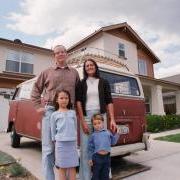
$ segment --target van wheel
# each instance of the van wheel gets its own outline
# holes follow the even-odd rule
[[[15,148],[19,147],[20,145],[20,137],[16,132],[14,124],[12,127],[11,136],[11,146]]]

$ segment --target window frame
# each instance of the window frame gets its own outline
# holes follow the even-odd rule
[[[125,44],[120,42],[118,44],[118,57],[121,58],[126,59],[124,60],[128,59],[126,57],[126,51]],[[123,55],[120,54],[121,51]]]
[[[147,76],[148,74],[147,64],[146,60],[142,59],[138,59],[138,71],[140,75],[142,75]],[[143,69],[142,70],[142,68],[143,68]]]
[[[104,77],[102,74],[102,73],[107,74],[113,75],[119,77],[117,76],[126,78],[131,79],[133,79],[135,84],[136,84],[136,88],[137,86],[136,90],[139,92],[137,94],[133,94],[132,91],[132,87],[130,84],[130,89],[129,89],[131,93],[127,94],[129,93],[123,93],[125,94],[121,93],[117,93],[112,91],[112,88],[111,91],[112,95],[119,96],[124,96],[135,97],[139,97],[141,96],[141,92],[137,79],[133,77],[119,74],[114,74],[116,73],[109,72],[102,70],[100,70],[100,76],[105,79],[108,80],[108,81],[110,85],[111,88],[111,84],[112,84],[109,79]],[[125,82],[129,82],[131,81],[127,81]],[[114,88],[116,88],[115,85]]]
[[[33,74],[34,72],[34,65],[33,61],[34,55],[31,53],[24,51],[18,51],[10,49],[10,51],[9,49],[7,55],[6,60],[5,71],[8,72],[20,73],[25,74]],[[10,69],[8,66],[8,60],[10,63],[15,62],[17,63],[18,61],[18,71]],[[26,72],[23,72],[22,69],[22,65],[25,64],[30,65],[31,68],[30,71]],[[15,55],[15,52],[18,56],[18,59],[14,58],[12,58],[12,59],[7,56],[10,56],[11,54],[12,52],[12,55]],[[32,57],[28,60],[29,59],[24,60],[23,57],[26,57],[26,54],[31,56]]]

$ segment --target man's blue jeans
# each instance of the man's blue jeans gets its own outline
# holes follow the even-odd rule
[[[82,129],[81,127],[80,132],[80,180],[91,180],[91,168],[88,164],[88,141],[89,135],[85,134]],[[91,118],[94,114],[99,113],[99,110],[88,110],[87,112],[86,110],[86,114],[87,114],[85,118],[86,123],[87,123],[90,130],[90,134],[92,133],[93,129],[92,123],[91,122]],[[104,120],[105,128],[107,128],[107,121],[106,114],[103,114]]]
[[[54,111],[55,110],[53,106],[46,106],[45,108],[46,110],[44,115],[42,119],[42,138],[41,136],[42,142],[42,159],[43,175],[45,180],[55,180],[54,169],[55,160],[54,151],[54,144],[52,142],[51,134],[50,119],[51,115]]]

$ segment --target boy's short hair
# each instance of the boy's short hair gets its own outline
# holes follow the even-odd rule
[[[94,114],[91,119],[92,124],[94,119],[95,121],[95,119],[98,120],[104,121],[104,119],[102,115],[98,113],[96,114]]]

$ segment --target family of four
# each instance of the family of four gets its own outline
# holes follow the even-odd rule
[[[58,170],[60,180],[67,180],[65,179],[76,180],[76,167],[79,166],[79,159],[77,151],[77,122],[76,113],[74,110],[76,107],[80,122],[80,170],[79,174],[80,180],[109,180],[110,158],[110,146],[116,144],[119,138],[119,134],[116,133],[116,124],[114,118],[114,113],[110,87],[108,82],[100,77],[98,67],[96,63],[93,59],[87,59],[84,63],[83,70],[84,78],[80,81],[78,73],[74,68],[68,66],[66,62],[68,55],[65,47],[61,45],[57,45],[53,50],[54,53],[55,65],[43,71],[38,77],[32,91],[31,98],[37,111],[43,115],[42,124],[42,153],[43,175],[46,180],[55,180],[54,169],[55,165]],[[107,111],[110,119],[110,128],[112,133],[107,130]],[[45,107],[41,104],[42,94]]]

